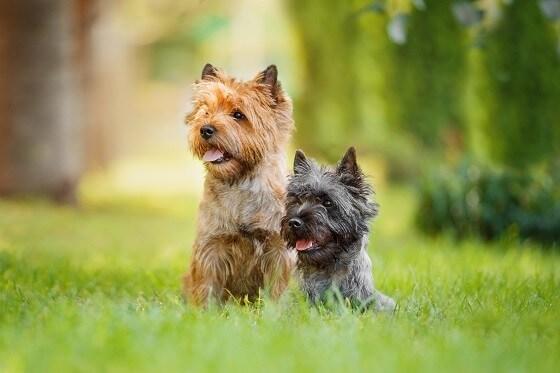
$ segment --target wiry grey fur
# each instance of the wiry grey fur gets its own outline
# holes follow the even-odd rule
[[[350,148],[335,169],[317,165],[313,160],[307,159],[301,150],[296,152],[294,163],[294,171],[287,188],[286,214],[282,220],[282,233],[290,248],[294,248],[297,240],[310,239],[316,243],[308,250],[297,252],[297,273],[301,289],[313,303],[326,302],[331,299],[331,295],[340,296],[355,306],[372,308],[383,311],[394,311],[396,301],[377,291],[374,286],[371,261],[367,253],[368,235],[369,230],[368,225],[370,219],[377,215],[377,205],[370,200],[373,192],[357,164],[354,148]],[[299,227],[290,227],[290,219],[298,219],[303,224]]]

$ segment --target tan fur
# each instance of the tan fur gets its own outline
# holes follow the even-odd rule
[[[188,302],[198,305],[206,305],[211,299],[222,303],[231,297],[256,299],[264,288],[274,298],[279,297],[288,283],[295,259],[285,246],[280,234],[280,220],[284,213],[285,175],[284,149],[293,130],[292,105],[278,83],[271,85],[264,81],[263,72],[250,81],[242,82],[229,77],[219,70],[214,70],[215,74],[206,77],[195,83],[194,109],[187,117],[189,145],[194,155],[201,159],[208,149],[215,147],[230,154],[232,159],[223,164],[204,163],[207,171],[204,187],[204,193],[199,209],[197,236],[195,240],[190,267],[184,278],[184,292]],[[200,135],[200,127],[210,123],[218,130],[211,139],[205,140]],[[247,118],[236,121],[231,114],[236,110],[241,111]]]

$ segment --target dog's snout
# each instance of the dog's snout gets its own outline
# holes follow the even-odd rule
[[[207,140],[211,138],[215,133],[216,132],[216,128],[214,126],[207,124],[200,128],[200,131],[201,137]]]
[[[288,221],[288,223],[289,227],[293,229],[298,229],[302,227],[303,226],[303,222],[301,219],[297,218],[293,218]]]

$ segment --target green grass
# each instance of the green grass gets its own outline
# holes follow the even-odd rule
[[[412,196],[406,189],[382,188],[379,192],[382,213],[376,221],[370,247],[379,288],[395,297],[401,306],[395,315],[328,314],[312,309],[292,295],[277,304],[269,302],[253,307],[230,306],[198,312],[184,305],[180,296],[180,277],[186,266],[193,237],[199,190],[177,194],[170,190],[156,194],[136,191],[116,192],[89,179],[84,187],[83,206],[78,209],[57,207],[41,201],[0,201],[0,371],[119,371],[123,370],[162,371],[288,371],[292,370],[327,371],[555,371],[560,363],[560,254],[507,240],[490,246],[474,241],[458,244],[447,238],[432,240],[417,235],[411,227]]]

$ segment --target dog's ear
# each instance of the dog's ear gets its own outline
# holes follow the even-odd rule
[[[346,152],[339,163],[337,167],[336,171],[338,175],[345,175],[360,176],[361,172],[357,163],[356,156],[356,152],[354,147],[350,147]]]
[[[274,65],[269,65],[267,68],[258,74],[255,80],[259,83],[269,85],[270,87],[274,87],[278,84],[277,79],[278,74],[277,67]]]
[[[278,71],[276,65],[270,65],[264,70],[257,74],[254,80],[258,83],[266,85],[270,92],[272,96],[276,101],[278,93],[280,90],[280,83],[277,79],[278,75]]]
[[[295,154],[294,161],[293,170],[295,175],[299,174],[304,173],[309,170],[309,163],[303,151],[302,151],[298,149]]]
[[[336,174],[338,175],[341,182],[351,188],[351,192],[362,198],[367,198],[373,191],[371,187],[367,182],[364,175],[358,165],[356,158],[356,153],[354,147],[350,147],[340,161],[336,169]]]
[[[217,70],[214,66],[209,63],[207,63],[204,67],[202,71],[201,78],[203,80],[210,78],[216,78],[217,76]]]

